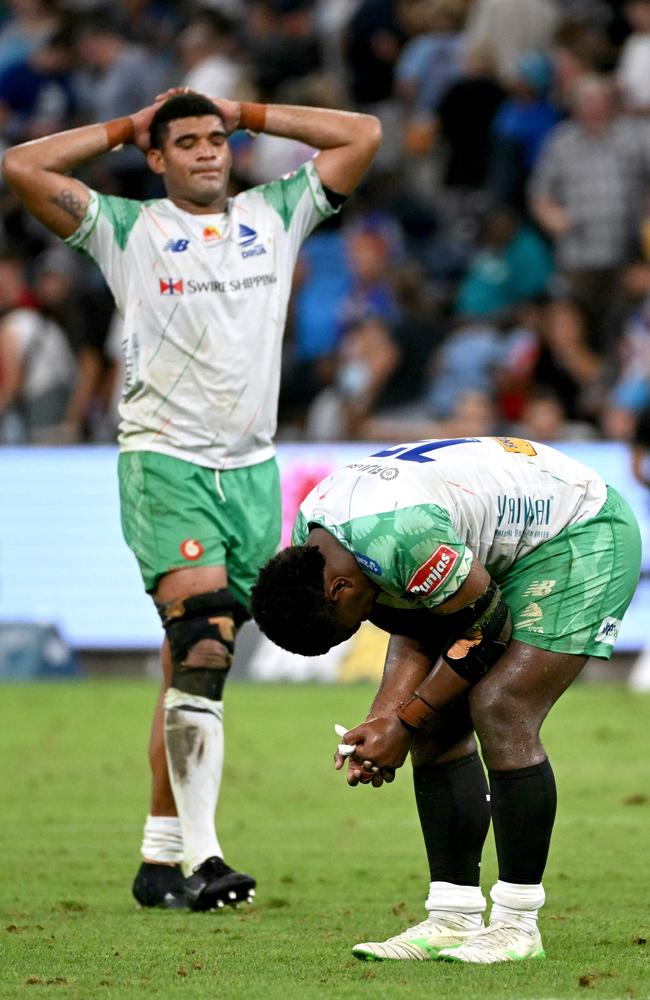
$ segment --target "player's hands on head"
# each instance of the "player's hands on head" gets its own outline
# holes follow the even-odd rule
[[[215,97],[208,95],[210,100],[215,104],[223,119],[227,134],[229,135],[239,127],[241,115],[241,103],[236,101],[231,101],[223,98]]]
[[[222,98],[209,95],[203,95],[213,102],[223,119],[225,128],[228,135],[235,131],[239,126],[241,114],[241,106],[240,102],[232,101]],[[188,94],[193,92],[191,88],[187,87],[174,87],[156,96],[156,101],[163,103],[172,97],[183,94]]]
[[[159,95],[154,103],[130,115],[134,128],[134,133],[133,144],[137,146],[142,152],[146,153],[150,147],[150,129],[152,120],[156,112],[162,105],[167,98],[163,95]]]

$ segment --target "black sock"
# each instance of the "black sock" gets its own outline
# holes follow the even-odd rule
[[[489,770],[492,816],[499,867],[499,880],[519,884],[537,884],[541,882],[548,854],[557,803],[555,780],[550,763],[547,759],[537,765],[513,770]]]
[[[418,766],[413,769],[415,796],[428,858],[431,881],[444,881],[456,884],[478,886],[480,881],[480,863],[482,850],[490,824],[490,811],[487,782],[478,752],[458,760],[444,764]]]

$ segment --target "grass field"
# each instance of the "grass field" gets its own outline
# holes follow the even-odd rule
[[[227,760],[219,829],[231,863],[258,876],[257,905],[216,915],[135,911],[128,889],[138,863],[139,838],[149,793],[145,751],[154,686],[150,682],[121,680],[50,685],[3,686],[0,743],[2,764],[0,997],[131,998],[370,998],[435,997],[444,1000],[650,997],[650,767],[649,762],[650,698],[610,687],[576,686],[555,709],[544,732],[558,781],[560,805],[546,886],[548,900],[541,926],[548,958],[543,962],[472,968],[438,963],[364,964],[352,959],[349,946],[359,940],[385,937],[422,918],[427,879],[407,765],[391,787],[350,789],[332,767],[333,722],[351,725],[361,720],[371,696],[370,686],[273,686],[230,684],[227,706]],[[496,877],[491,842],[484,864],[485,887]]]

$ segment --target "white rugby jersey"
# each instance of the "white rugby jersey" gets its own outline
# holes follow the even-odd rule
[[[516,438],[484,437],[420,442],[391,447],[337,470],[316,486],[302,503],[294,529],[293,544],[304,544],[311,524],[323,526],[354,555],[361,569],[380,586],[382,602],[398,607],[418,605],[433,607],[450,598],[466,579],[475,556],[497,581],[516,561],[570,525],[594,516],[606,501],[607,485],[596,472],[550,447]]]
[[[123,348],[125,367],[119,440],[122,451],[153,450],[218,469],[243,467],[267,460],[273,453],[283,333],[294,268],[301,243],[322,219],[333,214],[312,160],[290,176],[244,192],[229,200],[224,213],[193,215],[177,207],[167,198],[141,202],[91,192],[87,213],[78,230],[65,242],[90,256],[101,268],[124,320]]]

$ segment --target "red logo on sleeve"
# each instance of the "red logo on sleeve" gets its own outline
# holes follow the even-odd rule
[[[427,596],[436,591],[452,573],[459,556],[458,552],[445,544],[440,544],[432,554],[413,574],[406,585],[406,592],[414,594]]]

